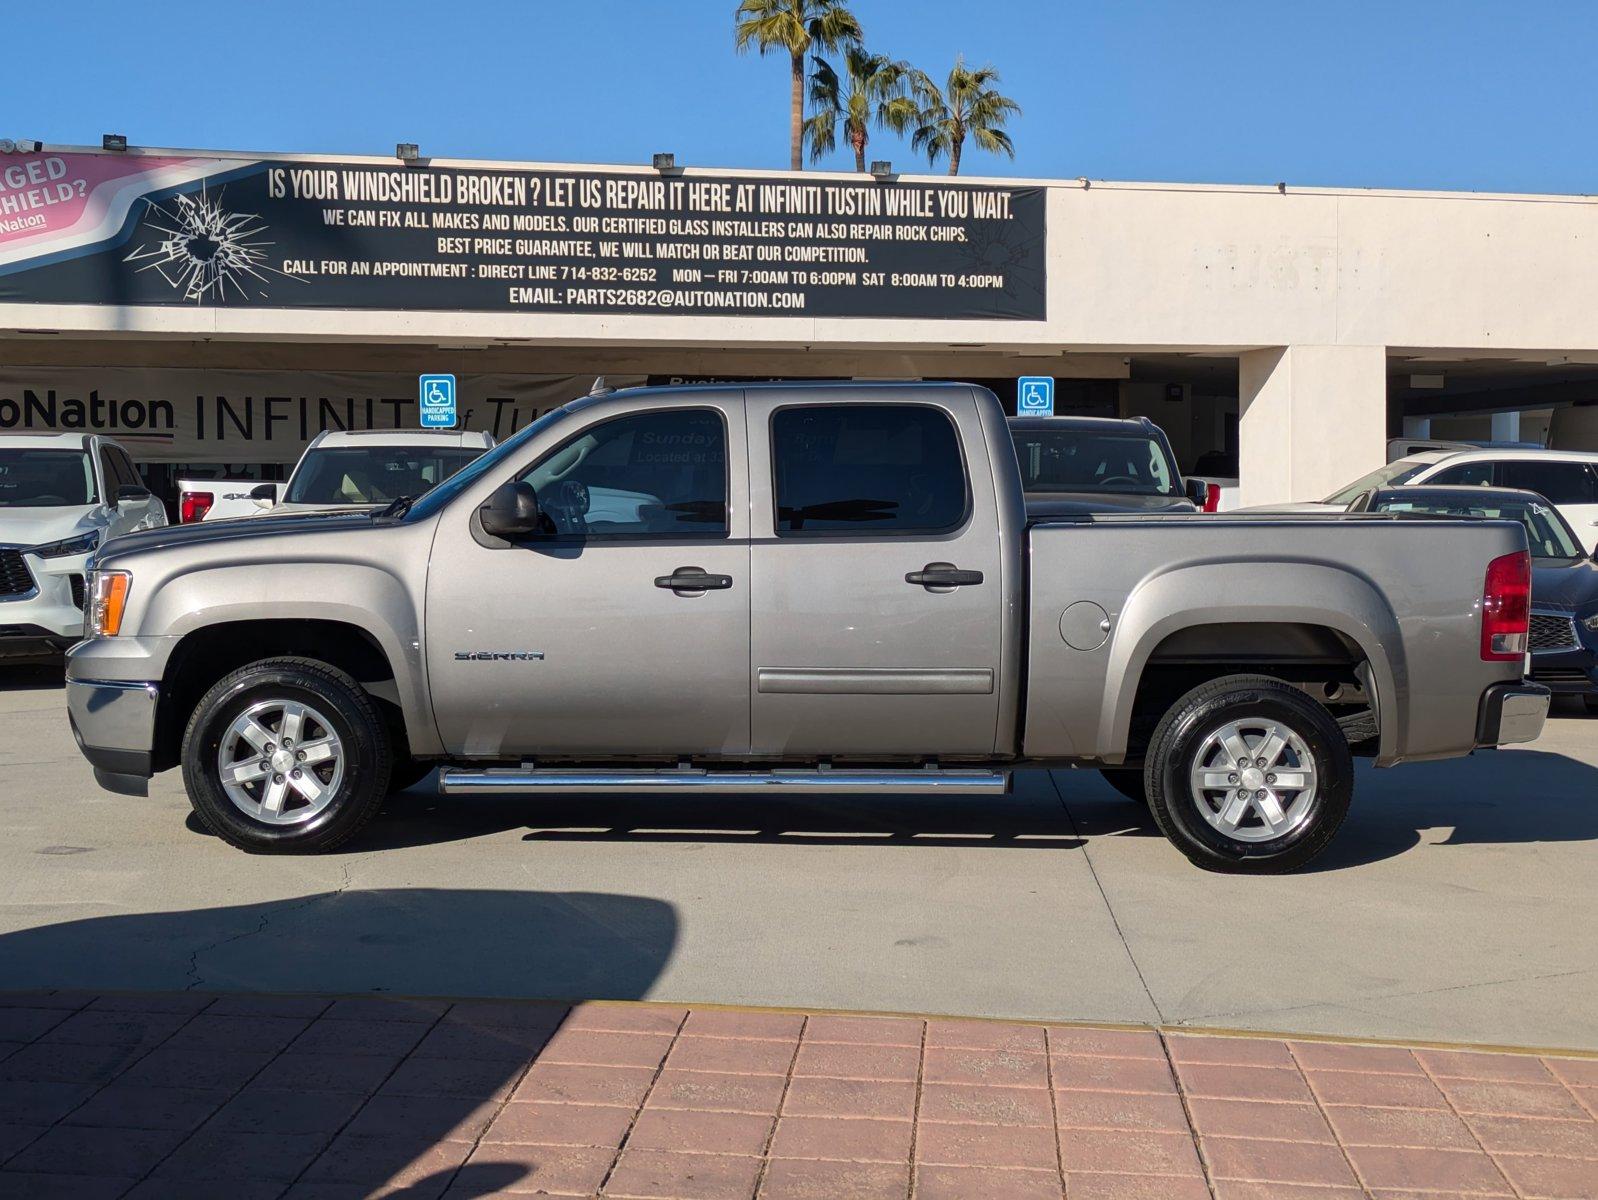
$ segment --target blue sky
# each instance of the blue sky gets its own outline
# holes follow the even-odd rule
[[[1598,122],[1598,4],[1583,2],[1215,0],[854,0],[870,45],[941,75],[957,54],[996,66],[1025,113],[1013,125],[1015,163],[967,150],[966,174],[1564,192],[1595,191],[1592,146]],[[644,163],[655,150],[673,150],[682,164],[775,168],[786,165],[786,61],[732,52],[732,0],[275,0],[165,0],[160,4],[80,0],[29,7],[25,23],[13,26],[0,87],[0,135],[96,144],[102,131],[126,132],[133,144],[387,154],[402,139],[435,155]],[[910,169],[909,145],[879,133],[870,153]]]

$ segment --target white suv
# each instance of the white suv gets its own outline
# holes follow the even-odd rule
[[[0,660],[53,655],[81,638],[85,563],[100,545],[119,534],[167,524],[163,504],[146,489],[125,449],[107,438],[76,433],[0,433]]]
[[[229,481],[229,491],[217,498],[218,481],[180,481],[180,506],[185,519],[213,520],[272,513],[382,507],[404,495],[416,498],[495,445],[495,439],[485,431],[417,430],[322,431],[310,442],[285,484]],[[204,505],[187,502],[190,496],[205,496]]]
[[[1556,507],[1577,534],[1589,556],[1598,548],[1598,452],[1485,447],[1476,449],[1428,451],[1399,458],[1358,479],[1320,502],[1270,506],[1272,511],[1344,510],[1356,497],[1373,488],[1404,485],[1491,486],[1538,492]]]

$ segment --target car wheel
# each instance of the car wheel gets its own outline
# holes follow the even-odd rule
[[[1122,795],[1142,805],[1148,805],[1148,799],[1143,768],[1100,768],[1100,773],[1107,783]]]
[[[388,791],[391,762],[390,734],[374,702],[349,675],[324,663],[299,657],[254,662],[227,675],[203,696],[187,723],[182,750],[183,777],[192,806],[204,824],[229,844],[253,853],[314,853],[332,849],[356,834],[376,813]]]
[[[1206,870],[1257,874],[1282,873],[1305,865],[1326,847],[1345,818],[1352,794],[1352,757],[1343,734],[1327,710],[1301,690],[1269,676],[1227,676],[1197,687],[1179,699],[1158,723],[1146,762],[1145,781],[1150,807],[1160,829],[1190,861]]]
[[[1582,697],[1586,711],[1593,714],[1598,714],[1598,696],[1591,695],[1587,695]]]

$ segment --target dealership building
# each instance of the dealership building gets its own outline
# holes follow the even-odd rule
[[[466,425],[504,436],[604,376],[611,382],[779,378],[960,379],[986,383],[1014,410],[1019,377],[1053,378],[1056,413],[1148,416],[1167,431],[1184,470],[1236,459],[1244,504],[1318,498],[1383,462],[1392,436],[1510,440],[1598,450],[1598,202],[1589,197],[914,176],[771,172],[626,166],[40,146],[0,155],[0,429],[83,429],[117,436],[163,494],[179,476],[277,479],[319,429],[415,426],[419,374],[455,374]]]

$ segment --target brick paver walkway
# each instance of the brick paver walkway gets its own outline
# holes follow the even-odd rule
[[[415,1200],[532,1194],[717,1200],[890,1198],[1319,1200],[1461,1196],[1598,1197],[1598,1059],[1018,1023],[599,1003],[579,1005],[261,996],[0,994],[0,1197],[128,1197],[326,1200],[393,1195]]]

